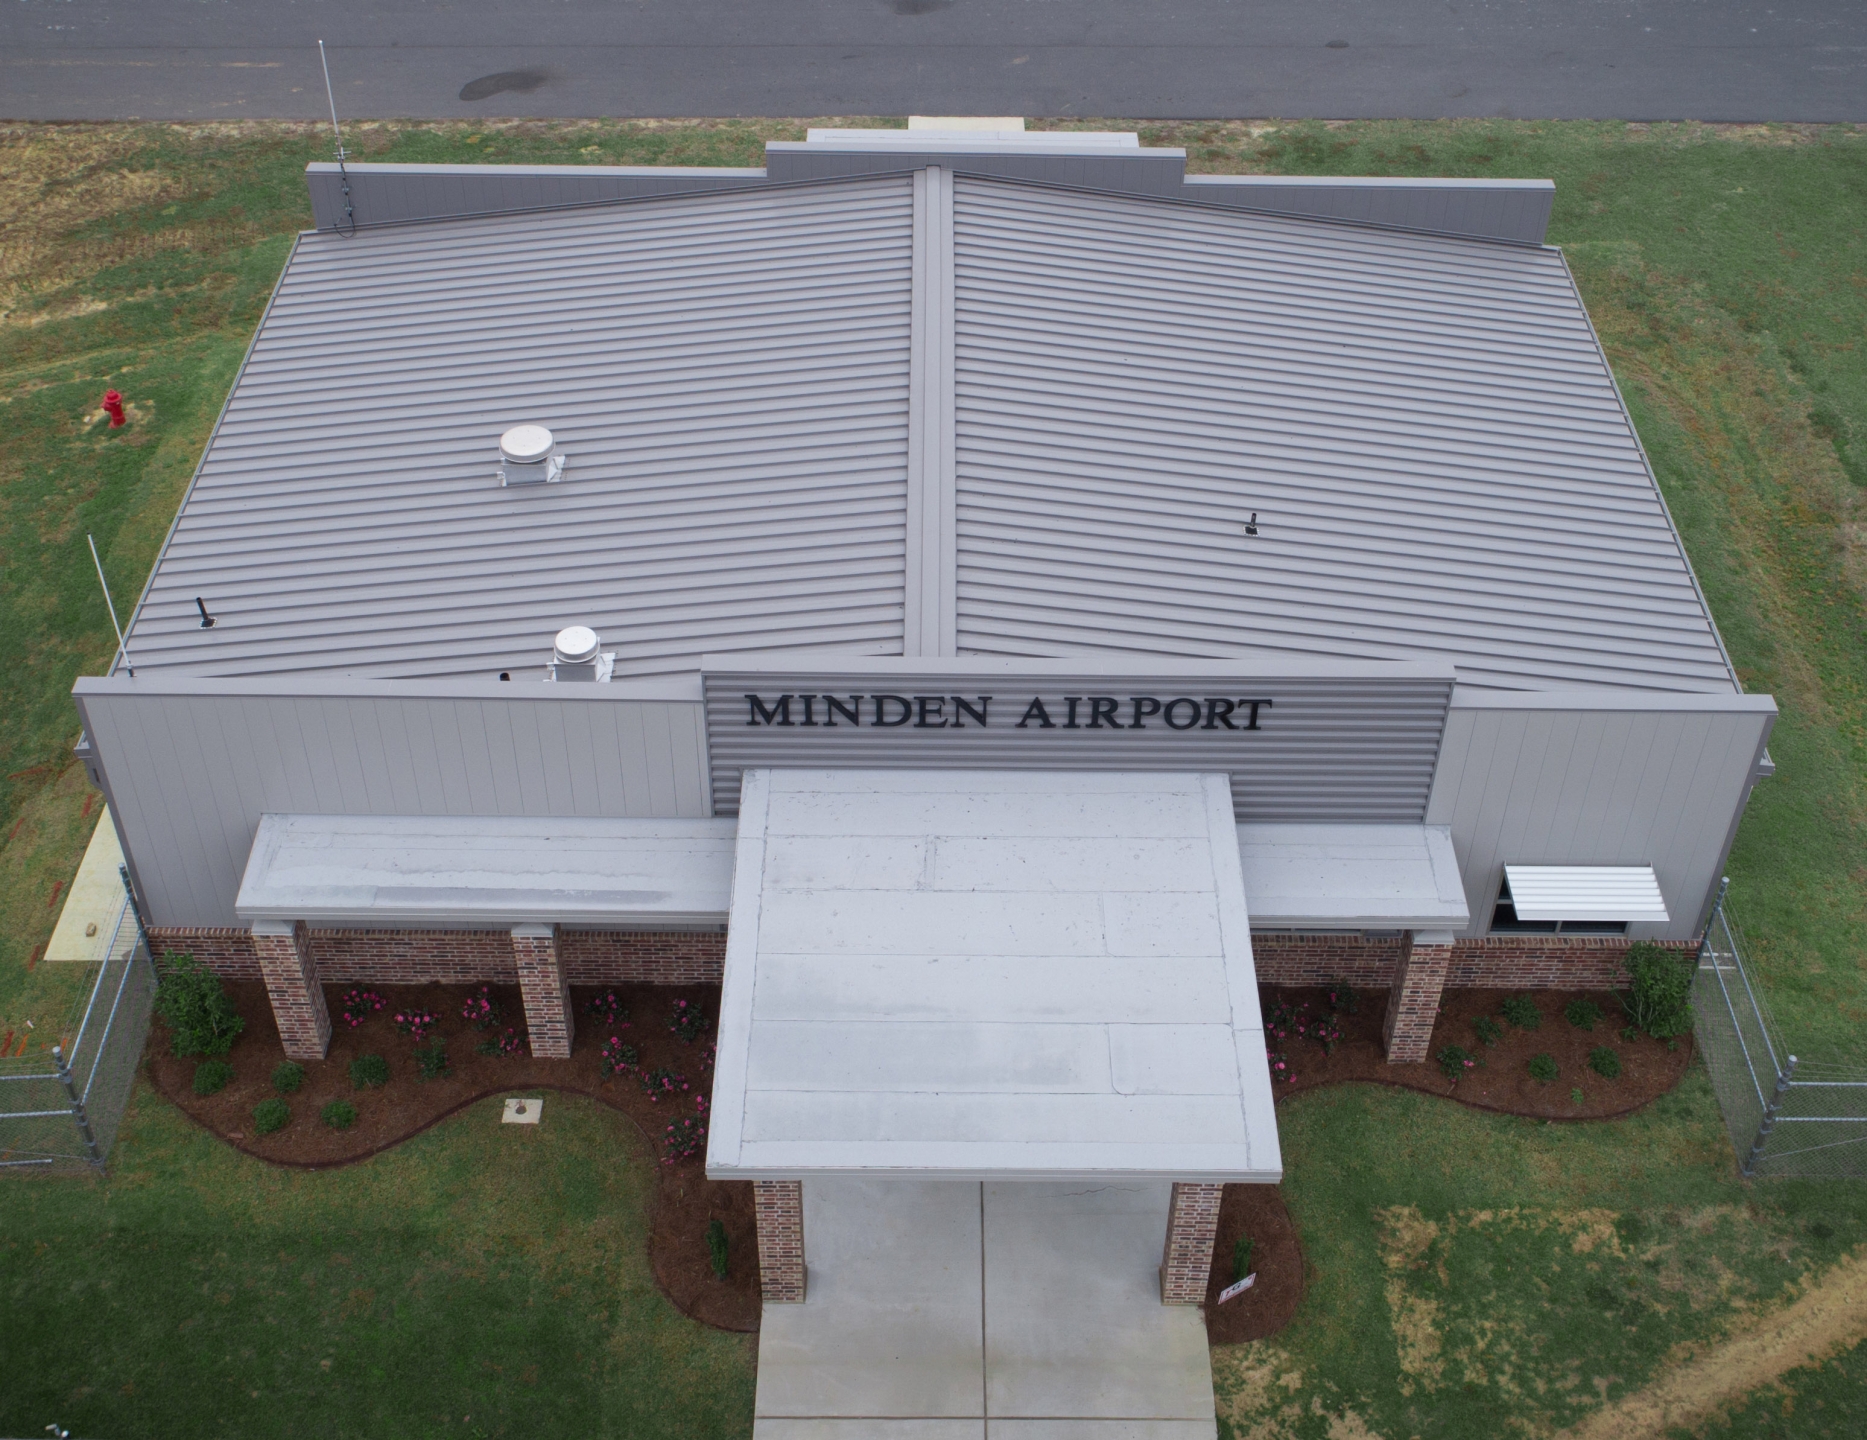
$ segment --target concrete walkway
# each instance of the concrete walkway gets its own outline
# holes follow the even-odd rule
[[[810,1281],[806,1304],[765,1306],[760,1345],[754,1440],[1064,1440],[1211,1440],[1216,1434],[1207,1341],[1199,1309],[1160,1304],[1157,1279],[1171,1189],[1165,1182],[979,1183],[821,1179],[805,1181],[805,1239]]]

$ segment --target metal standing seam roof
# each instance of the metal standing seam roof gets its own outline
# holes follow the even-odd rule
[[[1559,252],[961,176],[950,187],[951,244],[917,241],[912,179],[885,177],[301,237],[129,637],[137,666],[230,675],[324,672],[384,678],[471,676],[542,665],[559,625],[593,625],[625,676],[692,672],[707,650],[902,654],[910,524],[910,429],[952,469],[931,493],[957,513],[940,554],[959,653],[1453,661],[1466,684],[1729,691],[1735,683]],[[564,481],[536,492],[501,490],[492,478],[497,434],[520,420],[550,425],[568,458]],[[944,341],[914,348],[910,316],[949,303]],[[914,297],[916,256],[951,273]],[[220,622],[199,628],[197,594]]]

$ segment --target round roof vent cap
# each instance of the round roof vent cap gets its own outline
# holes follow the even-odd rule
[[[521,464],[535,464],[545,461],[550,455],[554,442],[553,434],[547,427],[534,424],[522,424],[506,430],[499,439],[502,457],[509,462]]]
[[[555,642],[555,657],[558,662],[569,664],[590,664],[597,661],[600,641],[593,629],[583,625],[573,625],[558,631]]]

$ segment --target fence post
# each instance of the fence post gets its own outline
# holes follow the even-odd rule
[[[1764,1107],[1758,1131],[1740,1172],[1747,1178],[1753,1177],[1755,1167],[1762,1156],[1783,1101],[1791,1085],[1798,1060],[1794,1054],[1788,1056],[1786,1066],[1778,1075],[1772,1097]]]
[[[127,864],[119,864],[119,874],[126,893],[128,907],[134,920],[139,938],[145,951],[153,962],[155,957],[127,868]]]
[[[89,1153],[91,1163],[101,1169],[103,1160],[82,1100],[76,1088],[73,1075],[66,1063],[60,1045],[54,1045],[51,1051],[57,1073],[67,1093],[72,1114],[81,1137],[84,1141]]]

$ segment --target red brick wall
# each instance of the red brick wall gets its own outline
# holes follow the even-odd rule
[[[321,983],[452,984],[516,983],[518,976],[510,931],[312,930],[311,944]],[[622,932],[562,931],[557,942],[571,984],[650,983],[676,985],[719,982],[722,978],[725,935],[717,932]],[[149,932],[158,956],[168,951],[186,952],[226,978],[262,979],[250,931],[231,928],[197,929],[166,928]]]
[[[1445,983],[1448,988],[1516,988],[1613,989],[1626,984],[1620,962],[1630,942],[1620,937],[1564,937],[1528,935],[1461,939],[1454,942]],[[1377,989],[1391,986],[1403,943],[1399,937],[1380,938],[1333,935],[1253,934],[1252,943],[1258,980],[1268,985],[1317,986],[1339,981],[1360,988]],[[1692,942],[1665,942],[1668,948],[1692,952]]]

